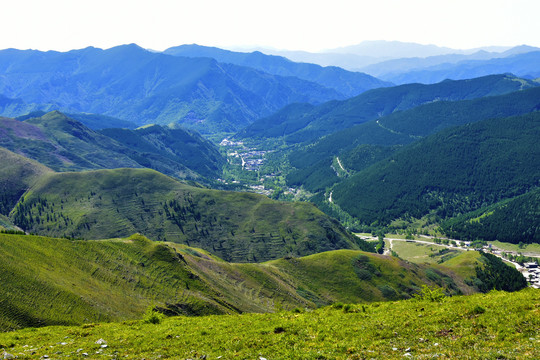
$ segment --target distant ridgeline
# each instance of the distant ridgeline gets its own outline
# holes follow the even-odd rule
[[[222,63],[208,57],[195,58],[151,52],[132,44],[103,50],[90,47],[85,49],[63,52],[7,49],[0,51],[0,114],[13,117],[39,110],[44,111],[58,110],[69,113],[88,113],[104,115],[133,123],[138,126],[151,123],[166,125],[177,124],[194,129],[205,134],[237,131],[262,116],[266,116],[288,104],[299,102],[318,104],[334,99],[341,99],[358,94],[368,89],[390,85],[368,75],[335,68],[323,68],[316,65],[296,64],[282,58],[268,57],[269,61],[287,65],[287,71],[262,72],[271,70],[272,66],[257,71],[254,67],[236,65],[232,62]],[[78,116],[79,120],[94,124],[92,128],[112,127],[99,125],[100,119]]]
[[[433,103],[443,107],[448,101],[470,100],[501,95],[530,88],[538,87],[540,83],[534,81],[522,79],[509,75],[492,75],[474,79],[457,81],[447,80],[434,85],[409,84],[400,86],[374,89],[352,98],[342,101],[333,101],[316,106],[301,104],[290,105],[270,116],[256,121],[238,133],[235,137],[242,138],[282,138],[289,143],[297,143],[314,141],[321,137],[392,114],[399,115],[402,111]],[[503,116],[517,115],[512,110],[516,105],[507,102],[510,107]],[[505,109],[506,105],[499,105],[497,109]],[[483,111],[490,111],[486,107]]]

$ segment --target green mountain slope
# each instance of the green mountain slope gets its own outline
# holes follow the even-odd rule
[[[367,224],[375,222],[386,224],[395,219],[410,216],[418,218],[433,210],[437,210],[437,214],[443,218],[453,217],[505,199],[522,194],[538,186],[540,177],[540,155],[537,140],[540,135],[540,112],[514,117],[488,120],[442,131],[415,143],[395,153],[390,157],[358,173],[334,187],[333,198],[343,209]]]
[[[469,80],[453,81],[444,81],[434,85],[411,84],[394,87],[371,90],[351,99],[326,103],[301,113],[296,107],[292,108],[294,114],[288,114],[291,108],[285,108],[269,117],[261,119],[239,132],[238,138],[257,138],[284,137],[287,142],[294,143],[314,140],[320,137],[400,111],[409,109],[432,102],[464,100],[499,95],[538,86],[536,82],[517,78],[510,75],[493,75]]]
[[[310,203],[281,203],[256,194],[228,192],[192,187],[152,170],[142,169],[117,169],[70,173],[55,173],[46,175],[28,192],[11,213],[11,217],[16,224],[29,232],[45,235],[92,239],[119,237],[139,232],[155,240],[166,240],[203,248],[225,259],[244,262],[274,259],[288,254],[303,255],[341,248],[355,248],[366,245],[351,235],[336,221],[329,218]]]
[[[540,110],[540,88],[533,88],[504,95],[452,102],[441,101],[419,106],[409,110],[397,112],[363,124],[327,136],[312,144],[298,148],[290,153],[288,157],[291,165],[297,169],[290,174],[288,180],[292,184],[298,185],[302,184],[312,191],[318,191],[341,180],[330,169],[332,158],[338,156],[347,170],[352,171],[358,171],[380,159],[375,154],[388,154],[399,147],[388,147],[399,145],[406,145],[428,135],[433,134],[447,127],[467,124],[491,118],[512,116]],[[309,174],[310,178],[303,181],[304,174]],[[312,181],[316,178],[324,181]],[[382,150],[381,146],[389,148]]]
[[[0,309],[0,325],[4,330],[32,326],[76,324],[100,321],[117,321],[140,318],[147,307],[152,306],[169,315],[199,315],[247,312],[270,312],[284,308],[312,308],[337,302],[363,303],[367,302],[406,299],[419,291],[422,285],[441,287],[449,295],[479,291],[466,283],[472,283],[472,278],[457,275],[464,260],[470,266],[486,267],[480,253],[464,253],[452,259],[454,264],[430,266],[413,264],[394,258],[351,250],[332,251],[301,258],[287,258],[260,264],[237,264],[224,262],[202,250],[172,243],[152,242],[140,235],[111,240],[85,241],[43,237],[0,234],[0,290],[2,305]],[[504,273],[498,270],[492,274]]]
[[[19,116],[35,110],[46,110],[56,109],[69,113],[90,113],[106,115],[133,122],[139,125],[151,123],[165,124],[178,123],[204,133],[233,132],[262,116],[267,115],[292,102],[320,103],[343,96],[333,90],[305,80],[268,74],[251,68],[228,64],[221,64],[209,58],[188,58],[149,52],[133,44],[103,50],[90,47],[63,53],[8,49],[0,51],[0,72],[3,80],[0,86],[0,91],[6,98],[17,99],[27,104],[43,104],[43,108],[18,104],[4,107],[3,116]]]
[[[17,152],[59,171],[79,170],[97,168],[134,167],[141,167],[137,163],[122,153],[123,147],[115,141],[91,130],[80,123],[56,111],[55,111],[38,118],[32,118],[21,122],[14,119],[2,118],[0,124],[3,131],[0,134],[0,145]]]
[[[206,181],[201,176],[212,179],[221,175],[221,168],[225,161],[215,146],[195,133],[181,129],[169,129],[158,126],[151,126],[136,130],[112,129],[102,132],[93,131],[77,121],[59,112],[55,111],[36,118],[29,118],[22,122],[12,119],[4,118],[0,119],[0,145],[43,163],[57,171],[73,171],[95,169],[126,167],[149,167],[175,177]]]
[[[540,243],[540,189],[535,189],[523,195],[482,208],[473,212],[462,215],[442,223],[441,227],[444,232],[450,236],[456,238],[470,240],[474,240],[479,239],[487,241],[493,241],[497,240],[512,243]]]
[[[182,171],[189,173],[188,169],[209,178],[217,178],[221,173],[221,168],[226,161],[214,145],[194,132],[179,128],[171,129],[156,125],[151,125],[134,130],[122,129],[103,129],[101,133],[119,142],[134,152],[129,156],[143,166],[157,170],[163,173],[175,175],[180,178],[188,176],[179,176],[178,173]]]
[[[134,123],[124,120],[122,120],[108,116],[98,114],[76,113],[65,113],[66,116],[80,122],[87,127],[93,130],[99,130],[107,128],[122,128],[133,129],[137,127]],[[31,118],[35,118],[44,116],[47,112],[45,111],[34,111],[27,114],[15,117],[18,120],[23,121]],[[16,111],[11,113],[17,113]]]
[[[381,81],[373,77],[363,73],[347,71],[338,67],[321,67],[321,66],[304,62],[294,62],[280,56],[267,55],[258,51],[247,53],[229,51],[213,47],[207,47],[194,44],[189,45],[183,45],[167,49],[163,52],[170,55],[192,57],[206,57],[215,59],[219,62],[251,67],[270,74],[282,76],[290,76],[320,84],[325,87],[333,89],[348,98],[359,94],[370,89],[388,86],[392,84]]]
[[[3,329],[36,326],[130,319],[141,315],[147,306],[172,302],[208,305],[207,313],[231,311],[227,306],[211,298],[216,296],[208,286],[191,272],[183,258],[168,247],[159,243],[154,244],[140,236],[112,241],[73,241],[31,236],[0,235],[1,260],[0,277],[2,284],[2,305],[0,309],[0,316]]]
[[[0,162],[2,169],[0,172],[0,214],[4,215],[8,215],[24,193],[43,175],[52,171],[48,168],[36,162],[25,157],[12,152],[4,148],[0,147]]]

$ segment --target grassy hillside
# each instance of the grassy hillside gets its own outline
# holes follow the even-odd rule
[[[130,319],[139,317],[147,307],[154,304],[163,306],[167,303],[181,303],[198,309],[199,313],[220,313],[232,311],[233,307],[221,302],[207,285],[193,274],[182,257],[165,245],[151,242],[141,236],[107,241],[74,241],[42,237],[0,234],[1,264],[0,268],[1,290],[0,325],[3,329],[60,324],[78,324],[88,322]]]
[[[4,148],[0,147],[0,163],[2,167],[2,171],[0,171],[0,214],[4,215],[8,215],[24,193],[27,190],[35,183],[40,176],[52,171],[48,168],[34,161],[12,152]]]
[[[123,128],[132,129],[137,127],[134,123],[124,120],[117,119],[112,117],[99,114],[77,113],[66,113],[65,115],[70,118],[77,120],[83,124],[87,127],[93,130],[99,130],[107,128]],[[41,117],[48,112],[40,110],[39,111],[35,111],[16,117],[17,120],[23,121],[28,119],[33,118]]]
[[[407,147],[388,158],[354,175],[335,187],[333,193],[333,199],[343,209],[367,224],[378,223],[387,224],[394,219],[412,217],[418,218],[434,210],[442,218],[453,217],[505,199],[520,195],[538,186],[540,163],[540,156],[536,142],[540,135],[540,112],[516,117],[490,120],[446,130],[415,143]]]
[[[46,165],[57,171],[70,171],[97,168],[140,167],[140,165],[122,153],[123,147],[115,141],[89,129],[77,121],[72,119],[57,111],[53,111],[37,118],[28,119],[23,122],[14,119],[2,118],[0,122],[0,128],[4,131],[0,132],[0,145]]]
[[[88,128],[81,123],[57,111],[53,111],[40,117],[30,118],[23,121],[5,118],[0,119],[0,144],[10,149],[42,163],[58,171],[74,171],[96,169],[126,167],[149,167],[177,178],[197,180],[204,182],[206,178],[213,179],[221,175],[221,168],[225,161],[215,146],[194,132],[181,129],[170,129],[155,125],[134,130],[122,129],[108,129],[102,132],[97,132]]]
[[[497,359],[534,359],[540,357],[539,337],[540,317],[538,306],[540,302],[540,290],[528,289],[516,293],[496,292],[478,295],[447,298],[440,302],[412,300],[360,305],[331,306],[308,312],[280,312],[272,314],[248,314],[232,316],[178,317],[166,319],[159,324],[146,323],[142,321],[67,327],[50,327],[39,329],[27,329],[0,335],[0,342],[8,353],[23,358],[53,357],[57,354],[69,358],[79,358],[86,355],[95,358],[115,356],[130,359],[186,358],[311,359],[398,359],[406,357],[468,359],[474,358]]]
[[[153,242],[138,234],[126,238],[92,241],[60,239],[38,236],[0,234],[0,292],[2,305],[0,309],[0,325],[4,330],[22,327],[62,324],[77,324],[100,321],[114,321],[139,318],[150,305],[169,315],[197,315],[248,312],[270,312],[285,308],[313,308],[338,302],[359,303],[407,299],[420,291],[423,284],[438,287],[448,295],[467,294],[478,291],[474,284],[485,284],[477,280],[474,266],[485,267],[483,257],[476,252],[474,258],[464,253],[441,265],[419,265],[395,258],[352,250],[331,251],[300,258],[286,258],[258,264],[227,263],[203,250],[173,243]],[[491,274],[502,274],[501,269],[492,269]]]
[[[120,237],[139,232],[154,240],[166,240],[203,248],[227,260],[257,262],[289,255],[305,255],[329,250],[347,248],[371,248],[350,234],[336,221],[331,219],[310,203],[285,203],[272,200],[258,194],[219,191],[189,186],[155,171],[146,169],[117,169],[71,173],[55,173],[44,176],[25,196],[11,213],[13,221],[27,231],[44,235],[90,239]]]

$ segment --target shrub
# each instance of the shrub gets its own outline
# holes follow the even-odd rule
[[[150,306],[146,311],[143,319],[145,323],[158,324],[160,324],[163,319],[165,315],[155,310],[154,306]]]
[[[419,300],[425,300],[435,302],[442,302],[442,301],[446,296],[442,288],[434,287],[433,288],[426,285],[422,285],[422,287],[419,293],[415,294],[414,295],[415,298]]]
[[[383,296],[387,299],[393,300],[398,298],[398,294],[396,293],[395,289],[388,285],[382,285],[378,286],[378,288],[381,292]]]
[[[477,305],[468,313],[471,315],[477,315],[485,313],[486,309],[478,305]]]

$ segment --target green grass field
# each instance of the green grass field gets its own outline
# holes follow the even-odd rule
[[[139,321],[117,323],[31,328],[0,334],[0,347],[8,354],[23,359],[37,359],[47,357],[52,359],[71,358],[180,359],[401,359],[405,358],[424,359],[540,359],[540,290],[526,289],[516,293],[494,292],[469,296],[446,297],[440,302],[413,299],[402,301],[354,305],[337,304],[312,311],[301,310],[262,314],[224,315],[197,317],[175,317],[167,318],[156,324]]]
[[[392,250],[396,252],[403,259],[416,263],[426,263],[435,264],[449,259],[463,252],[462,250],[449,249],[443,246],[439,246],[435,244],[431,245],[426,244],[402,241],[393,241]]]
[[[503,250],[510,251],[535,254],[535,256],[536,256],[540,257],[540,244],[527,244],[522,248],[519,247],[518,244],[514,244],[506,243],[498,241],[491,241],[487,243],[494,245],[492,246],[495,246]]]

